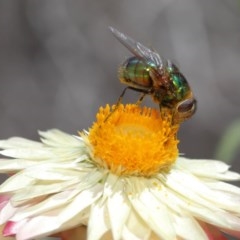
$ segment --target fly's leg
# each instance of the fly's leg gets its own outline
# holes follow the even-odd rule
[[[143,92],[140,96],[136,103],[136,105],[138,105],[139,106],[143,100],[147,93],[145,92]]]
[[[151,94],[152,93],[152,89],[151,88],[147,90],[143,89],[139,89],[132,87],[128,87],[131,89],[138,92],[141,92],[141,94],[139,98],[136,103],[136,105],[138,105],[139,106],[143,100],[144,98],[147,94]]]
[[[131,88],[130,87],[126,87],[122,92],[118,99],[117,103],[116,103],[115,107],[106,118],[104,121],[105,123],[107,121],[110,116],[114,113],[122,101],[124,95],[127,89]]]
[[[115,107],[114,109],[118,109],[117,108],[122,101],[123,97],[125,94],[127,89],[131,88],[130,87],[126,87],[123,91],[119,97]]]
[[[166,116],[166,114],[165,109],[160,105],[162,104],[159,104],[159,108],[161,116],[161,118],[163,121]]]
[[[139,89],[132,87],[129,86],[125,88],[119,97],[114,109],[112,111],[106,118],[104,121],[106,122],[108,119],[115,111],[119,106],[122,101],[123,97],[126,92],[127,89],[131,89],[135,91],[140,92],[142,93],[136,104],[139,105],[140,105],[142,101],[147,94],[151,94],[152,90],[152,89],[147,90],[141,89]]]
[[[174,109],[170,109],[169,107],[164,106],[164,107],[159,104],[159,108],[161,115],[162,120],[166,119],[164,120],[166,120],[170,118],[171,118],[171,124],[172,126],[176,124],[175,113]]]

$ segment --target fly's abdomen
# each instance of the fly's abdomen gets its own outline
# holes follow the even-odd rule
[[[149,74],[149,70],[152,66],[143,62],[137,58],[135,57],[131,57],[125,61],[119,69],[119,78],[121,82],[129,86],[133,87],[137,89],[150,89],[148,88],[152,86],[152,80]]]

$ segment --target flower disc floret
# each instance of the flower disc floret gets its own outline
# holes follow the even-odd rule
[[[132,175],[149,177],[161,171],[167,171],[177,158],[178,154],[178,150],[177,146],[178,142],[176,136],[179,126],[175,124],[173,127],[171,116],[165,116],[163,119],[159,110],[145,107],[143,108],[132,104],[124,105],[121,104],[117,107],[108,105],[104,108],[100,108],[99,112],[97,115],[97,120],[90,129],[88,138],[93,150],[94,159],[100,167],[106,168],[115,174],[120,175]]]

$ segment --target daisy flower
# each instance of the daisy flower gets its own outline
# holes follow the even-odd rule
[[[149,108],[141,108],[136,105],[121,105],[113,111],[113,107],[107,106],[99,110],[96,121],[88,131],[79,132],[78,136],[73,136],[56,129],[40,132],[41,142],[33,141],[18,137],[0,141],[1,154],[7,158],[0,160],[0,171],[11,175],[0,187],[0,223],[5,225],[3,232],[3,236],[14,236],[19,240],[38,238],[47,236],[83,225],[87,227],[87,240],[93,240],[104,239],[108,236],[115,240],[133,240],[162,239],[166,240],[185,239],[205,240],[210,239],[225,239],[221,232],[227,233],[233,236],[240,237],[240,188],[225,182],[240,180],[240,175],[229,170],[229,166],[222,162],[211,160],[196,160],[179,157],[177,133],[179,126],[171,124],[171,118],[166,116],[163,120],[159,111]]]

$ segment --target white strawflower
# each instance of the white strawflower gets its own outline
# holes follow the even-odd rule
[[[221,231],[240,238],[240,189],[224,181],[240,180],[240,175],[229,170],[229,166],[222,162],[209,160],[191,160],[178,156],[177,140],[176,136],[178,129],[177,125],[172,126],[170,120],[166,119],[162,120],[159,111],[147,108],[141,108],[135,105],[121,105],[109,116],[112,109],[108,106],[99,110],[96,121],[88,132],[82,132],[77,136],[72,136],[59,130],[54,129],[46,132],[40,132],[41,142],[37,142],[18,137],[0,141],[1,154],[9,158],[0,160],[0,172],[12,175],[0,186],[0,224],[5,224],[3,236],[14,236],[19,240],[23,240],[49,236],[56,233],[83,225],[87,226],[87,240],[93,240],[104,239],[108,236],[115,240],[127,240],[162,239],[166,240],[185,239],[193,240],[218,239],[224,239]]]

